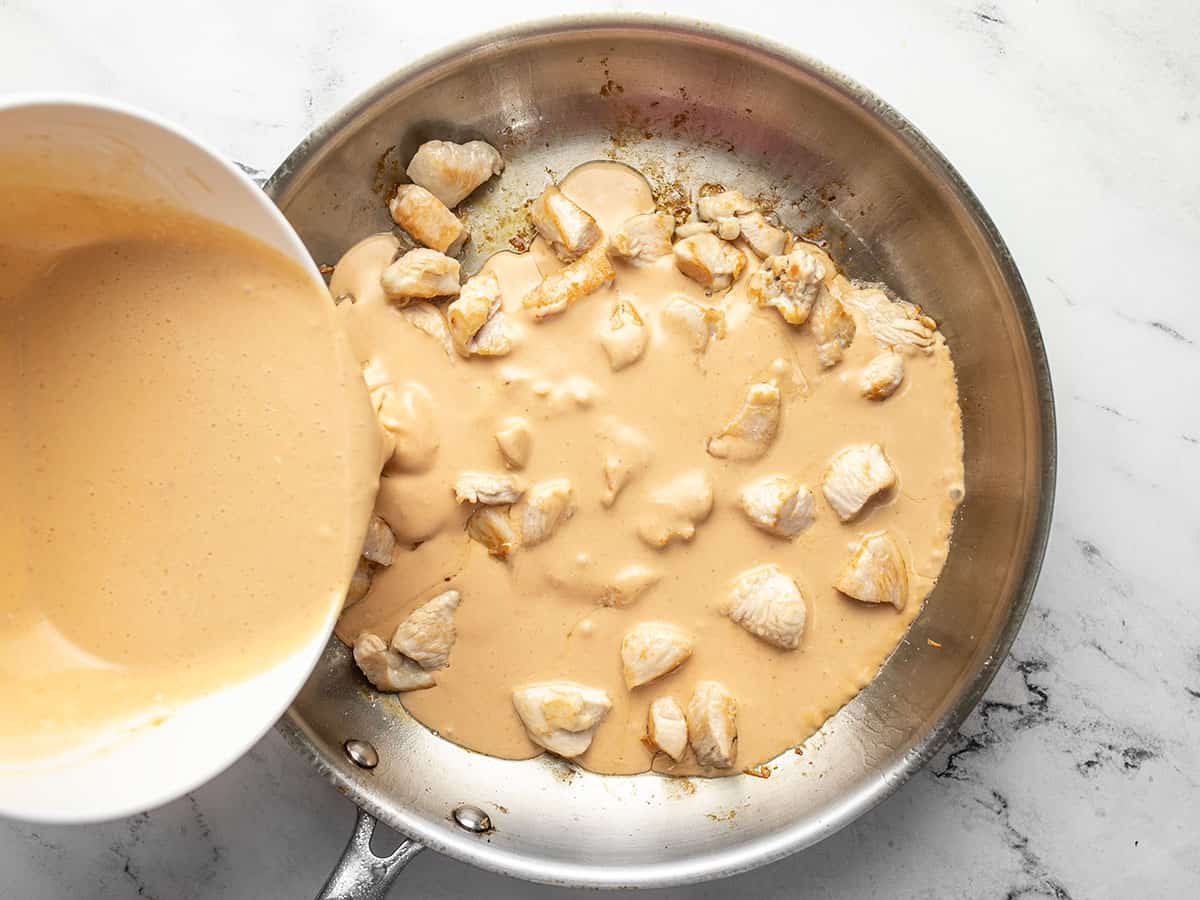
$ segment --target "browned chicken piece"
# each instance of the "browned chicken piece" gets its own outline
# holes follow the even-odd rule
[[[715,221],[722,218],[733,217],[754,212],[756,208],[755,204],[740,191],[736,190],[729,190],[699,198],[697,204],[697,209],[700,219],[707,221]]]
[[[602,467],[606,488],[601,500],[604,507],[610,507],[627,484],[648,466],[653,456],[653,451],[649,441],[639,430],[613,419],[608,419],[603,423],[602,432],[604,451]]]
[[[781,392],[773,382],[751,384],[741,409],[721,432],[709,439],[707,446],[708,453],[714,457],[737,460],[753,460],[763,456],[772,444],[779,427],[781,416]]]
[[[697,525],[707,519],[713,507],[713,489],[710,477],[700,468],[685,472],[650,493],[651,508],[640,520],[637,527],[639,535],[645,543],[654,548],[664,548],[674,540],[689,541],[694,537]]]
[[[454,255],[461,249],[468,236],[466,229],[458,218],[433,194],[421,186],[413,184],[404,184],[399,186],[388,205],[393,221],[402,228],[418,242],[426,247],[448,255]]]
[[[586,751],[590,745],[595,731],[611,708],[611,702],[605,691],[569,681],[557,681],[528,685],[513,692],[513,703],[530,739],[536,744],[560,756],[567,758],[577,757]]]
[[[504,327],[500,281],[491,272],[481,272],[470,278],[462,287],[458,298],[447,306],[447,317],[450,331],[455,347],[462,356],[480,355],[491,356],[504,355],[510,352],[512,345]]]
[[[718,218],[716,221],[717,228],[716,233],[719,238],[726,241],[735,241],[741,234],[741,228],[738,217],[732,216]]]
[[[865,536],[845,565],[835,584],[838,591],[862,602],[875,603],[891,603],[898,610],[902,610],[907,602],[908,588],[908,577],[907,566],[897,544],[888,532],[882,531]]]
[[[823,265],[818,258],[804,249],[806,245],[798,245],[786,256],[772,256],[765,259],[760,268],[751,275],[746,292],[757,307],[773,307],[788,324],[800,325],[807,321],[827,273]]]
[[[556,478],[534,484],[526,493],[525,497],[518,509],[520,518],[522,543],[526,546],[534,546],[548,539],[575,511],[575,495],[569,480],[565,478]]]
[[[730,768],[736,761],[737,728],[736,723],[737,704],[733,697],[720,683],[713,681],[701,681],[696,684],[687,711],[687,728],[689,740],[698,763],[703,766],[718,768]]]
[[[478,472],[463,472],[456,479],[454,489],[456,500],[460,503],[475,503],[483,505],[510,505],[518,501],[525,491],[524,483],[518,476]]]
[[[509,329],[505,311],[498,310],[489,318],[470,341],[467,348],[472,356],[493,357],[506,355],[511,352],[514,342]]]
[[[479,506],[467,521],[467,533],[470,538],[485,547],[490,556],[505,561],[520,544],[520,538],[511,520],[511,506]]]
[[[415,328],[431,337],[442,346],[448,357],[454,358],[455,352],[448,325],[440,309],[429,301],[412,301],[398,311],[400,316]]]
[[[883,400],[891,396],[898,389],[904,378],[905,368],[903,356],[893,351],[885,351],[875,357],[864,367],[859,380],[860,393],[866,398],[874,400]]]
[[[735,580],[729,601],[729,615],[732,620],[760,639],[780,649],[793,650],[799,647],[806,620],[806,607],[804,599],[795,581],[774,564],[765,564],[744,572]]]
[[[687,723],[682,709],[674,699],[668,696],[657,698],[650,706],[648,713],[648,727],[647,736],[650,742],[676,762],[680,761],[686,751],[688,738]]]
[[[597,244],[602,237],[602,233],[594,218],[562,193],[556,186],[552,185],[545,189],[533,206],[531,212],[533,222],[538,232],[547,242],[558,257],[565,262],[574,261]]]
[[[611,369],[618,371],[627,367],[642,357],[648,340],[648,333],[642,318],[634,304],[627,300],[619,300],[614,307],[608,323],[599,333],[599,340],[609,360]]]
[[[429,141],[420,146],[407,168],[409,178],[435,195],[446,207],[453,208],[494,175],[498,175],[504,170],[504,162],[499,152],[488,143],[476,140],[461,144],[444,141]]]
[[[509,417],[503,421],[495,436],[499,450],[508,468],[521,469],[528,463],[532,447],[532,436],[529,424],[523,417]]]
[[[410,251],[389,265],[381,274],[381,284],[387,297],[395,303],[408,303],[415,299],[456,296],[460,291],[459,276],[459,262],[433,249],[419,248]]]
[[[868,288],[846,292],[846,303],[861,312],[866,320],[868,329],[880,346],[894,350],[930,352],[935,342],[936,322],[921,312],[920,308],[910,303],[890,299],[883,291],[877,288]]]
[[[739,493],[739,502],[748,519],[757,527],[770,534],[787,539],[793,539],[810,526],[814,520],[815,501],[811,490],[794,478],[782,475],[770,475],[756,480],[744,486]]]
[[[896,481],[895,472],[878,444],[853,444],[835,455],[823,477],[822,489],[826,499],[843,522],[853,519],[874,495],[891,487]]]
[[[675,239],[679,240],[701,234],[706,233],[713,234],[717,234],[717,224],[714,222],[706,222],[691,220],[678,225],[675,230]]]
[[[725,337],[726,331],[725,313],[719,308],[702,306],[682,296],[677,296],[669,300],[660,314],[661,321],[665,329],[685,339],[693,352],[699,354],[704,352],[713,338],[720,339]]]
[[[391,566],[396,546],[396,539],[390,527],[382,517],[375,515],[369,522],[363,546],[362,555],[365,559],[383,566]]]
[[[628,688],[632,689],[654,680],[678,668],[691,657],[694,646],[691,636],[679,627],[668,623],[651,621],[640,623],[624,634],[621,649],[624,679]]]
[[[524,307],[531,310],[535,318],[539,320],[562,312],[569,306],[581,298],[599,290],[612,282],[616,274],[603,242],[560,271],[548,277],[523,298]]]
[[[692,279],[709,291],[723,291],[728,289],[741,273],[745,266],[745,257],[740,250],[713,234],[701,233],[676,242],[673,249],[677,268],[685,275]]]
[[[761,212],[755,211],[737,217],[742,239],[761,260],[786,253],[792,238],[786,231],[772,224]]]
[[[424,386],[416,382],[407,382],[397,387],[385,387],[376,392],[379,423],[389,437],[392,450],[387,464],[394,470],[405,472],[424,472],[432,466],[440,446],[434,402],[432,396]]]
[[[347,609],[359,602],[368,594],[373,580],[374,566],[370,561],[364,558],[360,558],[353,574],[346,593],[343,608]]]
[[[392,648],[417,663],[425,670],[435,670],[445,667],[449,661],[449,656],[456,639],[454,613],[460,604],[461,596],[457,590],[448,590],[438,595],[416,609],[399,625],[391,641]]]
[[[364,632],[354,641],[353,652],[355,662],[371,684],[380,691],[395,692],[425,689],[435,686],[434,677],[412,660],[389,648],[386,642],[376,635]]]
[[[610,254],[623,258],[636,265],[647,265],[672,253],[672,241],[675,230],[675,218],[669,214],[656,212],[635,216],[623,223],[616,233],[612,235],[609,247]]]
[[[817,355],[819,363],[825,367],[832,367],[842,360],[845,351],[854,340],[856,328],[853,318],[839,299],[828,288],[822,288],[819,292],[811,314],[811,327],[817,342]]]
[[[619,570],[608,583],[601,585],[598,595],[598,599],[602,606],[624,608],[637,602],[644,594],[661,581],[662,573],[641,564],[631,564]]]

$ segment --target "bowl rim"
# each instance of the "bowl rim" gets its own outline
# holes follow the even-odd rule
[[[497,852],[467,836],[445,836],[412,817],[401,826],[389,810],[361,794],[342,758],[324,753],[294,706],[277,725],[286,740],[358,806],[432,849],[493,872],[547,884],[601,888],[656,887],[696,883],[739,873],[773,862],[827,838],[889,797],[940,750],[979,702],[1008,653],[1029,607],[1045,556],[1054,506],[1057,460],[1056,417],[1049,363],[1033,305],[1009,248],[982,203],[953,165],[915,125],[871,90],[820,61],[753,32],[679,16],[643,12],[574,14],[530,19],[460,39],[393,72],[359,94],[307,134],[262,186],[276,204],[285,204],[292,184],[342,142],[339,137],[353,122],[405,84],[472,55],[501,46],[567,34],[636,32],[698,39],[718,45],[734,45],[763,56],[773,64],[801,70],[881,122],[952,194],[972,221],[995,262],[1025,338],[1040,421],[1040,455],[1035,461],[1038,508],[1031,518],[1024,565],[1004,622],[988,655],[950,707],[900,760],[865,789],[852,793],[815,835],[786,828],[736,848],[697,854],[684,862],[599,866],[582,862],[569,865],[515,852]]]

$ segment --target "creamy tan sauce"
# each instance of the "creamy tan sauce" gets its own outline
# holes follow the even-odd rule
[[[244,234],[167,209],[140,208],[90,196],[15,184],[5,188],[5,214],[0,220],[0,680],[0,759],[43,757],[168,715],[182,703],[267,669],[313,639],[336,613],[361,542],[378,472],[376,431],[353,357],[336,329],[331,298],[303,269]]]
[[[412,609],[448,586],[462,591],[456,645],[434,688],[400,695],[406,708],[434,731],[466,747],[510,759],[537,755],[511,703],[512,689],[535,681],[569,679],[606,690],[614,704],[580,763],[599,773],[696,772],[690,753],[678,766],[644,745],[648,705],[658,696],[672,695],[685,710],[697,680],[721,681],[739,702],[737,771],[800,743],[871,680],[919,611],[946,558],[953,512],[962,487],[962,440],[953,365],[940,333],[932,353],[908,355],[906,379],[897,394],[880,404],[860,396],[857,375],[880,350],[857,312],[858,335],[840,365],[822,370],[809,327],[788,327],[773,309],[756,309],[745,299],[746,280],[757,263],[747,249],[747,270],[728,294],[708,297],[666,257],[643,269],[617,262],[616,284],[583,299],[561,314],[536,323],[520,306],[527,291],[562,266],[540,239],[527,254],[498,253],[484,265],[501,281],[505,309],[517,335],[511,356],[461,359],[409,324],[378,289],[379,273],[395,253],[396,241],[387,235],[370,239],[349,252],[335,271],[333,291],[355,295],[338,308],[363,363],[374,362],[396,383],[419,382],[434,398],[438,448],[432,467],[418,475],[385,471],[377,506],[403,546],[391,567],[378,571],[369,597],[343,614],[336,631],[347,642],[366,629],[386,638]],[[579,509],[548,541],[498,562],[463,532],[469,509],[456,504],[451,486],[460,471],[505,472],[494,435],[506,418],[526,418],[533,434],[529,463],[519,474],[529,483],[564,476],[574,485]],[[722,615],[732,579],[755,564],[774,562],[795,578],[810,605],[803,641],[796,651],[775,650]],[[754,462],[719,460],[705,453],[706,441],[738,411],[749,384],[767,374],[776,359],[804,375],[785,380],[783,421],[769,453]],[[859,603],[831,587],[860,536],[885,527],[897,537],[910,568],[911,592],[904,610]],[[849,524],[842,524],[820,494],[821,477],[831,457],[849,443],[880,442],[898,475],[898,484]],[[715,485],[715,508],[691,541],[653,550],[636,535],[654,489],[694,467],[709,473]],[[750,480],[773,473],[797,476],[817,494],[816,522],[793,543],[752,528],[736,502],[738,490]],[[610,232],[631,216],[655,207],[645,180],[625,166],[596,162],[575,170],[560,187]],[[695,655],[675,672],[629,692],[623,684],[619,645],[626,630],[647,619],[674,623],[694,635]],[[602,452],[617,423],[635,428],[649,440],[652,459],[608,509],[603,504]],[[660,311],[677,294],[727,311],[728,333],[699,356],[661,324]],[[641,360],[614,373],[598,339],[618,297],[633,301],[651,332]],[[660,582],[627,609],[599,605],[598,591],[617,570],[636,563],[662,574]]]

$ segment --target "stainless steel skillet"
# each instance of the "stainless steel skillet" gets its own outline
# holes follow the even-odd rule
[[[292,743],[366,812],[323,897],[377,898],[421,844],[494,871],[541,882],[606,887],[657,886],[719,878],[763,864],[823,839],[881,801],[929,758],[978,701],[1016,633],[1034,588],[1049,528],[1055,469],[1054,413],[1047,362],[1031,305],[1009,253],[978,201],[943,157],[902,117],[870,93],[817,63],[749,35],[660,17],[607,16],[553,20],[493,33],[427,58],[372,89],[307,138],[274,174],[266,187],[319,263],[332,262],[359,237],[391,227],[381,198],[419,143],[430,138],[484,138],[500,146],[510,168],[474,199],[469,219],[477,257],[503,246],[519,225],[508,212],[580,162],[609,156],[641,167],[665,198],[682,185],[721,182],[772,198],[789,227],[824,240],[853,277],[884,280],[941,322],[958,364],[966,450],[967,491],[945,573],[907,637],[872,684],[796,753],[782,755],[771,778],[671,779],[653,775],[602,778],[551,758],[515,763],[474,754],[441,739],[410,719],[398,704],[363,690],[345,648],[333,640],[281,727]],[[367,846],[374,816],[412,838],[392,856],[378,860]]]

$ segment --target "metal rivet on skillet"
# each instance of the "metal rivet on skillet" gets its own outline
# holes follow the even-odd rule
[[[489,816],[479,808],[469,805],[461,805],[453,810],[452,816],[456,824],[465,830],[477,834],[481,834],[492,830],[492,824]]]
[[[348,758],[357,766],[364,769],[373,769],[379,764],[379,755],[371,743],[356,739],[349,739],[344,744],[344,750]]]

